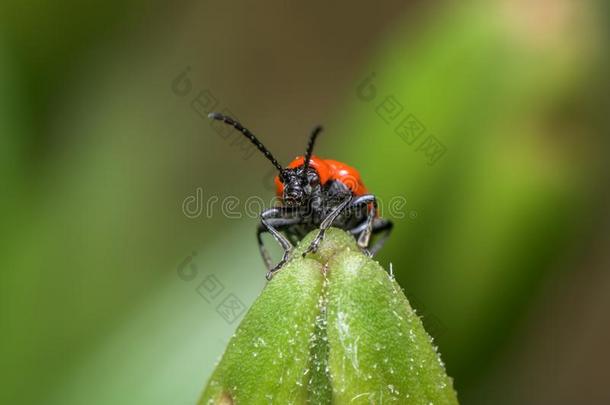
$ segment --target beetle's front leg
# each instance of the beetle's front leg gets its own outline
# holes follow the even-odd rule
[[[384,244],[390,234],[393,227],[393,223],[389,220],[383,218],[375,217],[373,221],[371,229],[371,236],[381,233],[383,234],[375,242],[370,248],[364,249],[370,256],[374,256],[381,248]],[[368,217],[364,222],[356,227],[352,228],[349,232],[353,235],[357,236],[362,234],[366,230],[368,226]]]
[[[331,227],[333,222],[343,211],[353,198],[350,194],[347,198],[346,198],[327,215],[321,223],[319,229],[318,233],[314,239],[308,247],[302,254],[303,257],[312,252],[316,252],[322,240],[327,229]]]
[[[261,254],[268,270],[266,277],[269,281],[277,271],[283,266],[290,256],[293,249],[293,244],[279,231],[289,226],[297,224],[302,220],[298,217],[291,217],[287,218],[281,216],[292,212],[282,207],[280,208],[271,208],[261,213],[261,222],[257,229],[257,238]],[[261,235],[266,232],[270,233],[284,250],[282,259],[274,267],[268,253],[264,246]]]
[[[374,225],[378,226],[380,230],[386,230],[388,234],[392,226],[391,222],[385,221],[378,225],[374,223],[377,215],[378,204],[375,196],[371,194],[363,195],[353,200],[351,207],[355,209],[359,206],[366,205],[367,207],[367,218],[362,224],[350,231],[353,234],[359,234],[357,241],[358,246],[363,250],[370,255],[374,254],[382,245],[376,244],[376,249],[369,251],[367,250],[372,233],[378,229],[374,229]]]

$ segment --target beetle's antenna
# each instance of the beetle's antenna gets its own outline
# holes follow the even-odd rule
[[[270,160],[273,165],[277,168],[280,173],[284,171],[283,167],[281,166],[272,154],[253,133],[246,128],[237,121],[229,117],[217,112],[213,112],[208,114],[208,118],[218,120],[232,126],[243,134],[247,138],[263,153],[266,158]]]
[[[304,161],[304,168],[303,172],[305,177],[307,176],[307,171],[309,167],[309,163],[312,155],[315,142],[318,135],[319,135],[323,128],[322,126],[318,125],[313,129],[311,134],[309,140]]]

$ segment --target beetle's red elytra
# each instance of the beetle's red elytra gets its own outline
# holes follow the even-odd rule
[[[334,181],[339,181],[346,185],[356,196],[360,196],[366,194],[367,190],[361,179],[359,172],[354,168],[344,163],[335,160],[327,159],[322,159],[314,155],[310,159],[309,164],[318,174],[321,185],[325,185],[329,180]],[[305,156],[298,156],[293,161],[288,164],[287,168],[298,168],[304,165]],[[278,175],[274,179],[276,187],[276,194],[281,197],[284,190],[284,185],[280,180]]]

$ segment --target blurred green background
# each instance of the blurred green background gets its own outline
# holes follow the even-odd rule
[[[4,0],[0,7],[0,315],[1,401],[8,404],[193,404],[240,319],[225,320],[217,308],[229,293],[247,308],[265,285],[264,270],[253,235],[258,220],[244,214],[244,199],[255,195],[268,202],[274,193],[269,163],[202,118],[198,112],[211,108],[232,113],[262,138],[284,164],[303,151],[310,128],[321,122],[326,129],[318,144],[317,154],[348,162],[360,170],[368,187],[386,203],[401,197],[407,204],[383,210],[395,223],[395,232],[377,259],[389,264],[438,345],[463,403],[609,403],[606,360],[610,360],[610,286],[609,145],[608,12],[605,0],[526,0],[357,3],[277,0],[259,4],[249,1],[168,3],[159,1],[27,2]],[[221,202],[236,196],[241,219],[223,213]],[[223,286],[217,298],[205,294],[205,281]]]

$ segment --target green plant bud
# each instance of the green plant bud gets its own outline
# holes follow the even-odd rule
[[[411,404],[457,404],[456,393],[430,338],[396,282],[378,263],[362,253],[351,235],[334,228],[328,231],[317,252],[302,258],[301,254],[315,236],[315,231],[307,236],[295,250],[293,258],[267,285],[239,326],[203,393],[200,404],[305,404],[379,404],[388,403]]]

